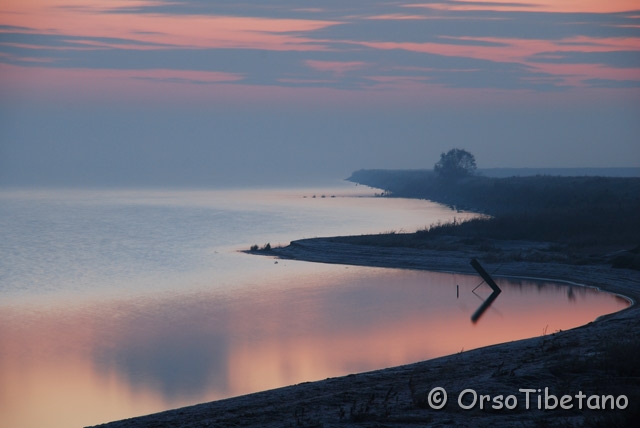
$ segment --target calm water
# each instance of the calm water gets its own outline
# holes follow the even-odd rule
[[[281,261],[238,253],[253,244],[277,244],[304,237],[414,230],[441,221],[469,216],[424,201],[371,198],[371,191],[358,187],[343,186],[332,189],[194,191],[124,190],[112,191],[0,191],[0,427],[78,427],[291,384],[417,361],[480,346],[567,329],[627,306],[621,299],[586,288],[535,281],[499,280],[504,291],[476,324],[469,319],[491,292],[485,285],[472,292],[480,280],[474,276]]]

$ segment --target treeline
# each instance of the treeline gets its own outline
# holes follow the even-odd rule
[[[616,244],[640,244],[640,178],[583,176],[579,177],[539,176],[501,178],[478,176],[449,180],[441,179],[429,170],[360,170],[352,174],[347,180],[374,187],[384,189],[389,196],[427,199],[448,205],[455,209],[480,212],[492,216],[489,220],[477,220],[454,227],[442,226],[430,232],[474,236],[483,236],[501,239],[520,239],[585,244],[607,243]]]

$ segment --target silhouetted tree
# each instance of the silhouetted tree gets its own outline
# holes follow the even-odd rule
[[[454,148],[450,150],[446,153],[442,153],[439,161],[434,166],[434,171],[439,177],[448,179],[464,177],[475,173],[476,167],[475,157],[466,150]]]

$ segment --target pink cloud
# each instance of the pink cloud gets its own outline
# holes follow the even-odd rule
[[[424,20],[428,17],[421,15],[417,15],[403,14],[395,13],[397,14],[392,14],[376,15],[367,17],[366,19],[371,20]]]
[[[141,14],[121,12],[117,13],[102,13],[110,9],[127,8],[155,3],[151,2],[64,0],[28,0],[24,2],[13,2],[0,6],[0,17],[4,25],[31,28],[42,34],[63,35],[78,37],[107,38],[116,37],[138,42],[188,48],[248,48],[278,50],[322,50],[320,45],[309,46],[310,40],[293,33],[317,30],[337,24],[339,22],[308,19],[296,19],[228,16]]]
[[[306,60],[305,63],[307,66],[315,70],[325,72],[331,72],[337,75],[342,75],[347,72],[357,70],[362,68],[367,65],[365,62],[355,61],[348,62],[332,61]]]
[[[406,4],[401,6],[408,8],[422,8],[436,10],[459,11],[502,11],[506,12],[513,11],[546,12],[567,13],[572,12],[595,13],[611,13],[637,10],[639,6],[637,0],[616,0],[612,1],[592,0],[565,0],[561,1],[547,0],[525,0],[521,2],[510,0],[466,0],[458,2],[454,0],[446,3],[430,3]]]
[[[538,62],[530,59],[536,55],[552,56],[562,52],[609,52],[623,50],[637,50],[640,45],[640,38],[602,38],[598,39],[581,36],[555,41],[545,40],[489,37],[441,37],[445,40],[449,39],[458,41],[481,42],[494,43],[494,46],[486,45],[439,43],[432,42],[424,43],[376,42],[353,42],[370,47],[385,50],[399,49],[408,51],[477,59],[498,62],[511,62],[525,65],[532,69],[564,79],[566,86],[583,86],[582,81],[589,79],[638,80],[638,70],[631,68],[621,69],[594,64],[561,64]]]

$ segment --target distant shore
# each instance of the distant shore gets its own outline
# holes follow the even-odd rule
[[[101,425],[110,428],[230,426],[257,427],[366,427],[467,426],[490,427],[527,426],[632,426],[640,417],[640,344],[637,333],[640,329],[640,306],[635,304],[627,309],[601,318],[584,326],[535,338],[500,344],[413,364],[297,385]],[[473,272],[468,260],[477,256],[490,271],[499,266],[501,275],[563,280],[594,287],[624,296],[637,303],[640,298],[640,270],[613,269],[607,261],[618,254],[593,254],[576,264],[568,263],[558,254],[539,243],[503,241],[492,242],[490,248],[494,251],[498,245],[500,257],[493,260],[472,244],[467,244],[458,238],[441,237],[436,249],[388,247],[354,243],[346,237],[300,240],[282,248],[275,248],[259,253],[275,257],[317,262],[458,272]],[[469,410],[462,409],[457,400],[461,392],[468,389],[503,400],[511,394],[518,401],[514,409],[490,407],[491,402],[481,411],[478,405]],[[573,409],[538,410],[538,392],[530,393],[528,410],[523,389],[541,389],[559,397],[572,396]],[[585,397],[580,411],[575,395],[581,392],[587,397],[608,395],[619,398],[618,404],[628,403],[625,409],[603,410],[588,410]],[[448,403],[441,411],[429,407],[429,392],[437,387],[445,388],[449,396]],[[464,404],[468,405],[472,394],[467,391]]]

